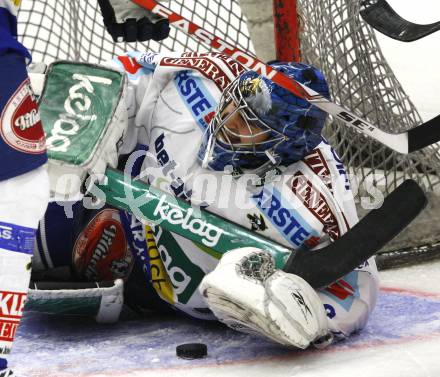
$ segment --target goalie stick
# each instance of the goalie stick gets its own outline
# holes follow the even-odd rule
[[[440,22],[437,22],[423,25],[410,22],[399,16],[387,2],[386,0],[363,0],[361,3],[361,9],[360,13],[362,17],[370,26],[389,37],[404,42],[411,42],[422,38],[440,30]]]
[[[102,199],[104,194],[107,203],[116,207],[130,212],[146,221],[158,224],[164,229],[178,234],[199,244],[203,250],[213,250],[219,259],[223,253],[235,248],[250,246],[259,248],[269,252],[273,255],[277,267],[302,277],[315,288],[327,286],[362,264],[408,225],[426,205],[427,199],[423,192],[416,182],[408,179],[386,197],[382,206],[378,209],[370,211],[357,225],[330,245],[318,250],[311,251],[302,249],[292,250],[241,226],[200,208],[193,207],[186,202],[138,180],[135,180],[114,169],[106,169],[107,182],[91,187],[90,192]]]
[[[158,15],[169,19],[170,24],[181,30],[190,36],[238,61],[248,68],[270,79],[277,84],[299,97],[306,100],[322,110],[342,121],[346,124],[369,136],[397,152],[405,154],[410,153],[440,141],[440,115],[410,130],[399,133],[388,133],[343,107],[331,101],[304,85],[290,78],[249,54],[221,39],[166,7],[159,4],[154,0],[131,0],[140,6]]]

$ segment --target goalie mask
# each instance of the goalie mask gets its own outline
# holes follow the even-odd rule
[[[321,134],[326,118],[326,113],[271,81],[251,70],[241,75],[228,86],[221,97],[216,113],[204,135],[198,156],[204,166],[222,172],[226,166],[231,166],[238,172],[262,174],[277,165],[288,165],[299,160],[316,147],[322,140]],[[328,98],[329,94],[328,86],[322,73],[314,67],[299,63],[276,62],[269,65]]]

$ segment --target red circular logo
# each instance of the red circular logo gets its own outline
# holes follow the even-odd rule
[[[133,263],[133,258],[120,219],[118,211],[113,209],[104,209],[96,215],[79,235],[74,245],[73,262],[76,272],[81,279],[92,281],[114,280],[118,278],[127,278],[131,270]]]
[[[29,79],[26,79],[11,97],[3,110],[0,120],[0,133],[5,142],[10,146],[15,149],[22,152],[34,154],[40,154],[45,152],[46,148],[44,132],[41,122],[36,100],[31,88]]]

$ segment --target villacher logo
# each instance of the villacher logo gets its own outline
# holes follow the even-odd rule
[[[0,117],[0,135],[8,145],[16,150],[27,153],[36,154],[40,154],[45,152],[46,148],[44,133],[37,108],[36,100],[30,85],[29,79],[26,79],[20,86],[12,96],[6,105]]]

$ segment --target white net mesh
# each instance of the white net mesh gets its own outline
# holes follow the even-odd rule
[[[333,100],[352,110],[386,131],[395,132],[410,129],[421,123],[421,118],[387,63],[382,53],[374,32],[359,16],[360,0],[297,0],[299,14],[303,20],[301,38],[301,61],[313,64],[321,69],[328,80]],[[438,145],[434,145],[409,155],[399,154],[363,135],[349,128],[340,121],[332,119],[326,128],[326,134],[331,144],[335,146],[341,158],[353,176],[352,183],[357,180],[359,188],[358,200],[366,190],[371,190],[372,185],[386,193],[391,191],[406,178],[413,178],[429,193],[430,205],[408,229],[385,248],[382,252],[400,250],[397,255],[404,250],[406,255],[429,256],[437,254],[437,246],[440,238],[436,210],[438,200],[440,161]],[[365,213],[364,208],[358,204],[360,214]]]
[[[61,1],[41,0],[23,0],[20,8],[18,30],[22,42],[32,53],[34,61],[42,61],[49,63],[57,59],[68,59],[96,63],[111,59],[116,55],[128,51],[136,50],[163,51],[207,51],[206,47],[188,37],[182,32],[172,27],[170,37],[159,43],[152,41],[148,43],[121,43],[115,44],[103,26],[102,18],[96,0],[65,0]],[[174,11],[193,21],[209,31],[239,46],[246,51],[254,51],[248,32],[247,25],[237,0],[213,0],[185,1],[173,1],[164,4]]]
[[[302,16],[306,20],[301,38],[302,60],[314,64],[323,70],[329,82],[333,99],[366,118],[374,124],[387,131],[395,132],[409,129],[423,122],[420,116],[389,67],[381,51],[373,31],[359,16],[359,0],[298,0]],[[387,191],[391,190],[405,178],[413,178],[430,191],[438,188],[439,182],[440,156],[437,145],[409,155],[401,155],[350,129],[339,121],[333,121],[327,131],[332,145],[336,146],[343,160],[362,181],[375,173],[377,184]]]

